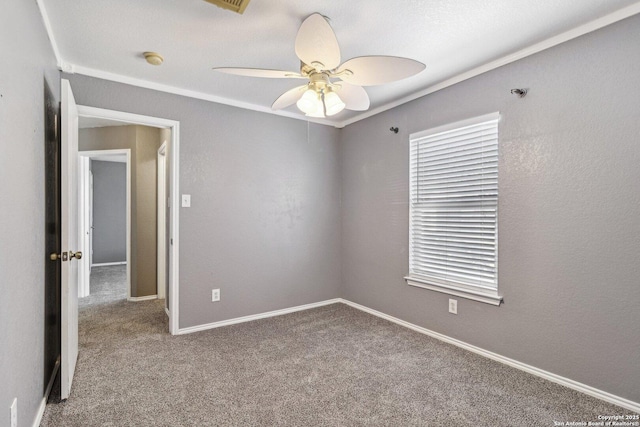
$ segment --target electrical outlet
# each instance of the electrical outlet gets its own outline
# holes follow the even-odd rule
[[[12,427],[16,427],[18,426],[17,415],[17,398],[14,398],[14,399],[10,407],[10,426]]]
[[[457,300],[451,299],[449,299],[449,313],[456,314],[457,314]]]
[[[182,194],[181,200],[182,200],[181,206],[186,208],[191,207],[191,196],[188,194]]]
[[[215,302],[220,301],[220,289],[213,289],[212,292],[212,302]]]

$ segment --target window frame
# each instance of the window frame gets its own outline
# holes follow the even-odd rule
[[[435,277],[422,276],[411,272],[411,266],[413,254],[413,249],[409,247],[409,272],[404,278],[408,285],[477,301],[493,305],[499,306],[504,298],[498,294],[498,206],[499,194],[496,202],[495,225],[495,288],[483,287],[479,285],[446,282]],[[412,161],[412,148],[414,141],[433,135],[494,121],[496,122],[496,127],[499,127],[500,116],[499,112],[488,114],[439,126],[410,134],[409,167],[409,244],[411,247],[413,216],[413,204],[411,198],[411,185],[414,179],[411,169]],[[499,171],[499,128],[498,129],[498,167]]]

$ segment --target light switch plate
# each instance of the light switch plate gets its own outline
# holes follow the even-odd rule
[[[457,314],[457,300],[453,299],[449,299],[449,313],[456,314]]]
[[[190,207],[191,205],[191,196],[188,194],[183,194],[181,200],[183,201],[181,203],[182,207]]]

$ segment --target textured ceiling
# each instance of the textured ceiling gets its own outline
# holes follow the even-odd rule
[[[407,0],[403,1],[371,0],[342,1],[274,0],[252,0],[243,16],[227,11],[201,0],[39,0],[63,68],[72,67],[76,72],[123,81],[138,80],[140,84],[175,92],[190,91],[195,96],[261,110],[270,110],[270,105],[283,92],[299,84],[300,80],[248,78],[213,72],[212,67],[247,67],[298,70],[299,64],[294,51],[294,40],[301,22],[314,11],[329,17],[342,51],[342,61],[364,55],[393,55],[411,58],[426,64],[426,69],[416,76],[392,84],[365,88],[371,99],[371,111],[375,111],[487,63],[507,56],[624,8],[636,10],[639,2],[628,0]],[[159,67],[148,65],[141,54],[145,51],[157,51],[165,57],[165,63]],[[332,118],[335,124],[351,122],[363,116],[360,112],[343,111]],[[286,110],[285,114],[301,114],[294,105]]]

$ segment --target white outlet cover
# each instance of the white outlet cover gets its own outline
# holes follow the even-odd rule
[[[183,194],[182,197],[182,204],[181,202],[182,207],[191,207],[191,196],[188,194]]]
[[[220,301],[220,290],[218,289],[213,289],[212,292],[212,302],[215,302]]]

